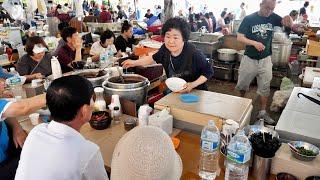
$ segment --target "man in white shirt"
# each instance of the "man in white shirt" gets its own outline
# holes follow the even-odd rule
[[[29,134],[24,144],[21,154],[20,160],[15,179],[18,180],[68,180],[108,180],[107,174],[104,168],[104,164],[101,153],[97,145],[85,139],[79,132],[81,127],[90,120],[93,107],[93,88],[90,82],[84,78],[72,75],[60,78],[53,81],[49,87],[46,95],[47,105],[51,113],[53,120],[48,124],[43,123],[35,127]]]
[[[114,33],[110,30],[107,30],[103,32],[100,37],[100,41],[98,41],[92,44],[90,51],[90,55],[92,56],[93,61],[99,61],[100,55],[100,54],[105,52],[110,53],[108,52],[112,53],[112,56],[114,56],[117,52],[116,48],[114,44],[115,37]],[[121,54],[122,53],[118,54],[121,55]]]

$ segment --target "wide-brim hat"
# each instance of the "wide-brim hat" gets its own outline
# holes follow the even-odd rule
[[[111,166],[111,180],[116,180],[179,180],[182,173],[182,162],[180,157],[175,150],[170,137],[160,128],[152,126],[139,126],[126,133],[119,141],[114,150]]]

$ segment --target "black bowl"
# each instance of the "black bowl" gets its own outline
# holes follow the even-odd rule
[[[298,179],[294,176],[288,173],[281,172],[283,173],[278,173],[276,176],[276,180],[296,180]]]
[[[83,69],[85,64],[87,63],[83,61],[74,61],[76,62],[72,62],[71,65],[74,69]]]
[[[89,122],[90,126],[95,129],[97,130],[101,130],[105,129],[109,127],[111,123],[111,119],[112,120],[108,112],[106,111],[96,111],[98,112],[93,112],[92,115],[91,120]]]
[[[310,176],[305,179],[307,180],[320,180],[320,176]]]

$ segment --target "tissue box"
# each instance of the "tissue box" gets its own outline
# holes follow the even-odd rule
[[[173,128],[173,116],[169,114],[167,110],[162,110],[164,111],[161,111],[149,116],[149,120],[148,125],[150,125],[158,127],[165,131],[169,136],[172,132]],[[165,111],[167,112],[162,112]]]

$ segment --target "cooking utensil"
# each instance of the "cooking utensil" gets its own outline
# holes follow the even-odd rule
[[[121,76],[124,78],[124,82],[122,82],[121,78],[120,80],[120,76],[113,76],[108,78],[106,82],[106,86],[111,88],[122,89],[128,89],[141,87],[149,83],[148,79],[142,76],[135,74],[126,74]]]
[[[292,145],[292,146],[289,145],[291,152],[293,156],[294,157],[299,160],[304,161],[311,161],[315,159],[319,154],[319,148],[312,144],[306,142],[300,141],[292,141],[288,143]],[[302,147],[307,150],[313,151],[316,155],[314,156],[307,156],[300,153],[297,148],[299,147]],[[294,149],[292,147],[293,145]]]
[[[219,49],[217,50],[218,54],[218,59],[222,61],[229,61],[227,62],[234,61],[236,58],[237,50],[233,49],[222,48],[224,49]]]
[[[317,104],[318,105],[320,105],[320,101],[312,97],[302,93],[298,93],[297,95],[299,99],[300,98],[300,94],[301,95],[313,102]]]
[[[119,76],[121,80],[122,83],[125,83],[125,81],[121,71],[120,70],[118,65],[117,67],[116,67],[119,74]]]
[[[274,137],[279,138],[279,134],[274,130],[260,125],[249,125],[244,128],[244,130],[247,137],[248,135],[248,138],[250,138],[252,134],[259,133],[259,132],[264,133],[271,133],[273,138]]]

